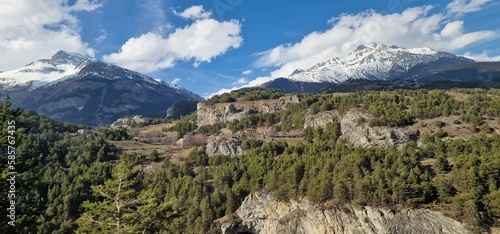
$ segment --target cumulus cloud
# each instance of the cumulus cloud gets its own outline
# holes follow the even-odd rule
[[[0,0],[0,45],[0,70],[8,70],[18,68],[20,64],[24,64],[45,57],[49,57],[59,50],[65,50],[89,54],[93,57],[93,50],[89,48],[88,44],[84,43],[80,36],[80,32],[79,19],[73,14],[83,11],[93,11],[102,6],[98,1],[79,0],[70,5],[67,1],[59,0],[38,1],[22,0],[13,1],[7,0]]]
[[[258,67],[278,67],[271,73],[271,77],[285,77],[291,74],[297,68],[306,69],[316,64],[333,58],[346,56],[359,45],[374,42],[411,48],[418,47],[429,47],[440,50],[451,51],[459,49],[478,41],[491,38],[496,34],[492,31],[485,31],[465,32],[462,21],[450,21],[448,12],[429,14],[433,6],[423,6],[406,9],[400,13],[386,14],[381,14],[371,10],[355,14],[346,14],[330,19],[331,28],[325,31],[315,31],[305,36],[301,41],[294,44],[284,44],[263,52],[257,53],[258,59],[255,64]],[[477,7],[481,5],[472,4]]]
[[[209,18],[207,19],[200,19],[185,27],[175,29],[173,33],[164,36],[160,33],[152,32],[147,33],[135,38],[131,38],[122,45],[119,52],[110,54],[103,57],[104,61],[117,64],[127,68],[143,72],[150,72],[174,66],[175,62],[179,60],[186,61],[194,60],[194,67],[198,66],[202,62],[211,62],[212,59],[225,53],[232,48],[237,48],[241,46],[243,39],[240,35],[241,29],[241,24],[237,20],[219,21]]]
[[[207,19],[211,17],[212,13],[210,12],[205,11],[201,5],[196,5],[198,6],[192,6],[186,9],[182,12],[180,12],[180,13],[174,10],[174,14],[186,19]]]

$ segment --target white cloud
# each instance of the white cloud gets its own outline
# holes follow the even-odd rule
[[[180,78],[176,78],[170,83],[173,85],[179,84],[177,83],[179,82],[182,80]]]
[[[235,82],[231,84],[236,85],[238,85],[236,84],[241,85],[246,84],[248,81],[245,77],[243,77],[239,79]]]
[[[87,44],[83,42],[80,36],[80,31],[79,20],[73,13],[83,11],[93,11],[102,6],[95,1],[83,0],[76,1],[73,5],[68,5],[67,1],[59,0],[38,1],[22,0],[13,1],[7,0],[0,0],[0,45],[0,70],[7,70],[14,69],[37,59],[50,57],[59,50],[64,50],[89,54],[93,57],[93,50],[89,48]]]
[[[306,69],[317,63],[337,57],[345,57],[359,45],[374,42],[411,48],[418,47],[429,47],[440,50],[451,51],[459,49],[478,41],[491,38],[496,34],[492,31],[485,31],[465,32],[462,21],[451,21],[447,13],[440,13],[430,14],[431,6],[424,6],[405,9],[402,13],[381,14],[371,10],[355,14],[344,14],[329,21],[331,28],[325,31],[315,31],[305,36],[301,41],[294,44],[283,44],[264,52],[258,53],[259,57],[255,64],[258,67],[278,67],[275,71],[271,72],[271,77],[285,77],[291,74],[297,68]]]
[[[177,28],[171,34],[164,36],[155,32],[150,32],[135,38],[130,38],[121,48],[119,52],[110,54],[103,57],[103,61],[114,63],[127,68],[143,72],[150,72],[174,66],[175,62],[179,60],[186,61],[194,60],[194,66],[198,66],[202,62],[211,62],[212,59],[225,53],[232,48],[237,48],[241,46],[243,39],[240,35],[241,30],[241,26],[239,22],[235,20],[223,21],[218,21],[214,19],[201,19],[183,28]]]
[[[210,94],[204,97],[205,99],[209,99],[211,97],[215,95],[220,95],[224,93],[228,93],[235,90],[242,88],[243,87],[234,87],[230,88],[225,88],[221,89],[218,91]]]
[[[250,70],[246,70],[242,72],[242,75],[248,75],[252,73],[254,71]]]
[[[249,83],[243,85],[237,86],[233,86],[236,85],[236,82],[234,83],[232,88],[224,88],[205,97],[203,98],[209,98],[215,95],[219,95],[221,94],[230,92],[234,90],[240,89],[246,87],[253,87],[261,85],[274,79],[274,78],[265,76],[267,77],[258,77],[250,82],[246,81],[244,81]]]
[[[440,35],[440,36],[449,38],[456,37],[460,36],[463,32],[463,21],[456,21],[446,24],[445,27],[441,30]]]
[[[500,55],[496,56],[489,56],[488,52],[487,51],[483,51],[483,52],[478,54],[476,53],[467,52],[463,55],[462,56],[478,61],[485,62],[496,62],[500,61]]]
[[[482,5],[492,0],[455,0],[453,1],[447,5],[447,8],[450,13],[466,13],[470,12],[479,11],[480,10]]]
[[[100,35],[96,38],[93,40],[98,44],[99,44],[105,40],[107,39],[108,34],[105,30],[101,30],[101,31]]]
[[[186,19],[207,19],[211,17],[212,13],[210,12],[205,11],[201,5],[196,5],[198,6],[192,6],[186,9],[182,12],[180,12],[180,13],[174,10],[174,14]]]
[[[261,85],[274,79],[274,78],[266,76],[262,77],[258,77],[255,79],[249,82],[246,86],[246,87],[250,87],[257,86]]]

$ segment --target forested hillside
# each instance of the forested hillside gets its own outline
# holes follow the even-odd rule
[[[7,160],[7,137],[8,133],[6,125],[9,120],[15,120],[15,173],[16,188],[15,195],[15,207],[16,219],[15,226],[8,225],[6,221],[1,223],[1,229],[3,233],[73,233],[77,227],[75,221],[80,217],[82,210],[81,203],[86,200],[93,199],[90,187],[95,184],[100,184],[109,179],[113,165],[109,161],[115,158],[114,147],[106,143],[103,138],[91,135],[84,135],[76,136],[69,133],[76,133],[79,127],[74,125],[60,123],[39,115],[32,111],[14,110],[8,109],[11,103],[7,100],[0,104],[0,110],[2,124],[1,139],[2,190],[1,199],[2,210],[6,211],[7,199],[7,189],[9,188]]]
[[[250,136],[244,138],[241,147],[246,151],[240,158],[222,155],[206,156],[206,146],[195,147],[181,163],[172,163],[167,155],[148,158],[125,152],[119,155],[114,147],[101,134],[81,135],[70,134],[82,127],[55,122],[31,112],[9,109],[8,99],[1,104],[0,112],[2,121],[1,146],[3,156],[7,145],[6,120],[16,118],[17,165],[16,226],[12,227],[3,221],[1,228],[11,233],[219,233],[222,220],[229,220],[247,194],[257,191],[272,192],[278,198],[284,200],[305,197],[321,207],[341,206],[347,204],[387,207],[392,209],[411,208],[427,208],[439,211],[468,225],[469,229],[478,233],[500,226],[500,137],[498,128],[500,116],[500,89],[456,89],[452,93],[440,90],[399,90],[388,92],[359,92],[340,95],[302,95],[300,103],[290,104],[286,110],[270,113],[256,113],[242,119],[225,124],[197,128],[195,114],[187,116],[165,131],[178,131],[182,137],[186,133],[216,135],[225,129],[236,134],[248,127],[269,128],[276,132],[298,132],[304,135],[299,142],[289,143],[278,138]],[[382,148],[378,147],[366,148],[354,147],[341,136],[339,119],[334,119],[323,128],[304,128],[305,116],[325,111],[336,111],[340,116],[352,108],[364,109],[376,117],[368,125],[392,127],[418,125],[419,129],[430,128],[436,129],[423,132],[420,139],[399,147]],[[466,127],[470,136],[465,137],[456,132],[446,132],[445,123],[434,120],[453,116],[458,127]],[[2,209],[6,211],[7,163],[2,156]],[[156,160],[162,160],[161,167],[146,172],[144,166]],[[225,97],[236,99],[245,97],[238,94]],[[247,91],[259,100],[259,92]],[[270,99],[282,95],[271,91]],[[214,97],[214,103],[222,102],[219,97]]]

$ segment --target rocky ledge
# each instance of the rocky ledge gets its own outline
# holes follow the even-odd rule
[[[246,197],[242,204],[238,209],[232,222],[223,223],[221,228],[223,234],[256,234],[260,233],[273,234],[293,233],[302,234],[314,234],[318,233],[325,234],[341,233],[352,234],[402,233],[429,234],[439,233],[461,234],[470,233],[461,223],[445,216],[440,213],[423,209],[406,209],[396,212],[388,209],[368,207],[356,207],[348,205],[340,208],[323,209],[312,204],[307,200],[284,202],[277,201],[272,195],[263,193],[255,193]]]
[[[386,148],[396,146],[402,146],[412,140],[417,141],[420,135],[420,132],[410,126],[406,127],[389,127],[385,126],[369,127],[368,122],[375,117],[366,111],[356,109],[352,109],[345,113],[340,120],[340,125],[342,134],[342,138],[344,138],[355,146],[358,147],[384,147]]]

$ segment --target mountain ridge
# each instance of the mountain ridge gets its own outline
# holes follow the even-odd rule
[[[428,47],[420,48],[406,48],[394,46],[389,46],[373,43],[368,46],[360,45],[345,58],[340,58],[336,57],[326,61],[318,63],[307,69],[303,70],[295,70],[288,78],[292,80],[307,82],[324,82],[339,83],[351,79],[360,79],[385,80],[405,77],[405,73],[417,72],[413,70],[421,70],[422,65],[432,65],[440,67],[456,64],[472,63],[476,61],[463,57],[457,56],[447,52],[438,51]]]

